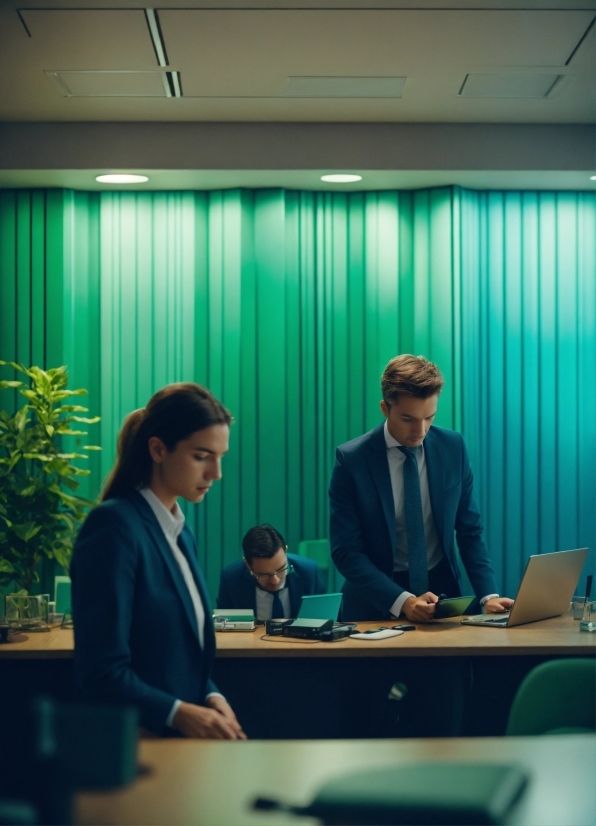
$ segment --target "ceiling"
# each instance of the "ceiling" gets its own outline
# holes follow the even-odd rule
[[[503,3],[477,2],[475,8],[445,8],[445,2],[415,3],[362,2],[357,9],[354,3],[294,3],[269,2],[269,8],[230,7],[240,3],[206,3],[162,2],[150,19],[141,3],[93,2],[4,3],[0,11],[0,121],[205,121],[545,123],[593,123],[596,119],[594,85],[596,4],[569,0],[553,3]],[[181,94],[178,98],[172,84],[172,72],[180,83]],[[165,59],[159,60],[161,44]]]
[[[580,140],[563,143],[565,159],[557,162],[557,141],[545,144],[537,131],[536,160],[526,142],[509,164],[492,165],[499,133],[484,147],[477,143],[480,128],[558,129],[589,128],[596,122],[596,0],[164,0],[151,9],[141,0],[0,0],[0,146],[3,132],[17,127],[24,138],[10,162],[0,151],[0,187],[60,187],[100,189],[93,176],[111,170],[148,172],[150,189],[199,189],[282,186],[305,189],[338,189],[320,181],[320,175],[331,170],[360,172],[364,180],[343,189],[413,188],[454,184],[476,188],[549,189],[595,189],[596,163]],[[276,162],[251,164],[248,155],[258,156],[256,132],[247,156],[240,127],[261,129]],[[200,126],[234,130],[192,157],[192,134],[182,130]],[[422,129],[389,158],[387,128],[416,129]],[[358,125],[372,129],[356,161],[350,162],[349,146]],[[106,128],[87,153],[79,151],[84,124],[95,130]],[[441,129],[467,129],[465,138],[441,143]],[[279,142],[277,130],[283,126],[296,132],[293,140]],[[328,124],[329,130],[322,145],[315,130]],[[437,146],[451,148],[437,162]],[[336,134],[343,151],[332,152]],[[47,144],[47,128],[54,129],[52,142]],[[539,160],[546,146],[550,161]],[[139,158],[131,157],[131,147],[139,148]]]

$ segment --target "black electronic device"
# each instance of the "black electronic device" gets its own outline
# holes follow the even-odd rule
[[[416,630],[416,626],[413,624],[400,624],[391,627],[392,630],[396,630],[407,631]]]
[[[270,636],[281,636],[283,632],[283,628],[287,625],[295,621],[291,619],[270,619],[265,622],[265,626],[266,634]]]
[[[308,619],[298,619],[288,624],[285,624],[282,630],[282,635],[289,637],[316,640],[321,640],[323,632],[330,632],[333,628],[333,620],[315,619]]]
[[[321,635],[321,641],[326,642],[334,642],[349,637],[352,632],[353,634],[353,628],[354,624],[342,625],[334,622],[334,626],[328,631],[323,632]]]

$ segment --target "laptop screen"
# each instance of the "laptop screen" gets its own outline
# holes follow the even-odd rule
[[[339,613],[342,597],[341,593],[319,595],[303,596],[298,614],[298,618],[303,619],[329,619],[336,621]]]

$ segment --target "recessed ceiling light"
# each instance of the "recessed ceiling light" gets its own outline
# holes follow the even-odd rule
[[[148,176],[132,174],[107,174],[105,175],[96,176],[95,180],[100,183],[123,184],[143,183],[149,180]]]
[[[358,181],[362,180],[362,176],[353,174],[330,174],[321,176],[321,180],[325,182],[336,183],[349,183]]]
[[[590,176],[590,180],[596,181],[596,175],[592,176]]]

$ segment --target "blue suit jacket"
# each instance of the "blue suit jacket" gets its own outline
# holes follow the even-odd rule
[[[194,538],[186,525],[179,536],[179,544],[188,561],[205,608],[204,648],[200,646],[195,613],[188,589],[165,536],[150,506],[139,493],[133,492],[128,497],[109,499],[90,512],[77,538],[71,566],[76,678],[79,691],[87,700],[136,706],[140,709],[141,724],[156,733],[173,733],[164,725],[176,699],[203,705],[207,693],[218,690],[209,678],[215,654],[215,643],[208,592],[198,565]]]
[[[217,608],[223,608],[253,609],[256,613],[255,579],[249,572],[242,558],[230,564],[223,569],[221,574],[219,591],[217,599]],[[289,590],[291,614],[292,618],[297,616],[301,601],[302,595],[324,594],[326,590],[320,578],[316,562],[304,557],[288,554],[288,559],[294,567],[294,571],[287,578],[287,586]]]
[[[339,447],[330,485],[330,533],[332,557],[339,571],[345,578],[342,616],[343,620],[362,620],[388,617],[390,607],[403,591],[392,579],[396,540],[395,513],[383,424],[366,434]],[[480,515],[474,500],[472,471],[462,436],[456,432],[432,426],[426,435],[424,446],[432,513],[442,548],[457,580],[461,582],[455,554],[454,537],[455,533],[460,554],[475,593],[478,598],[497,591],[492,565],[484,539]]]

